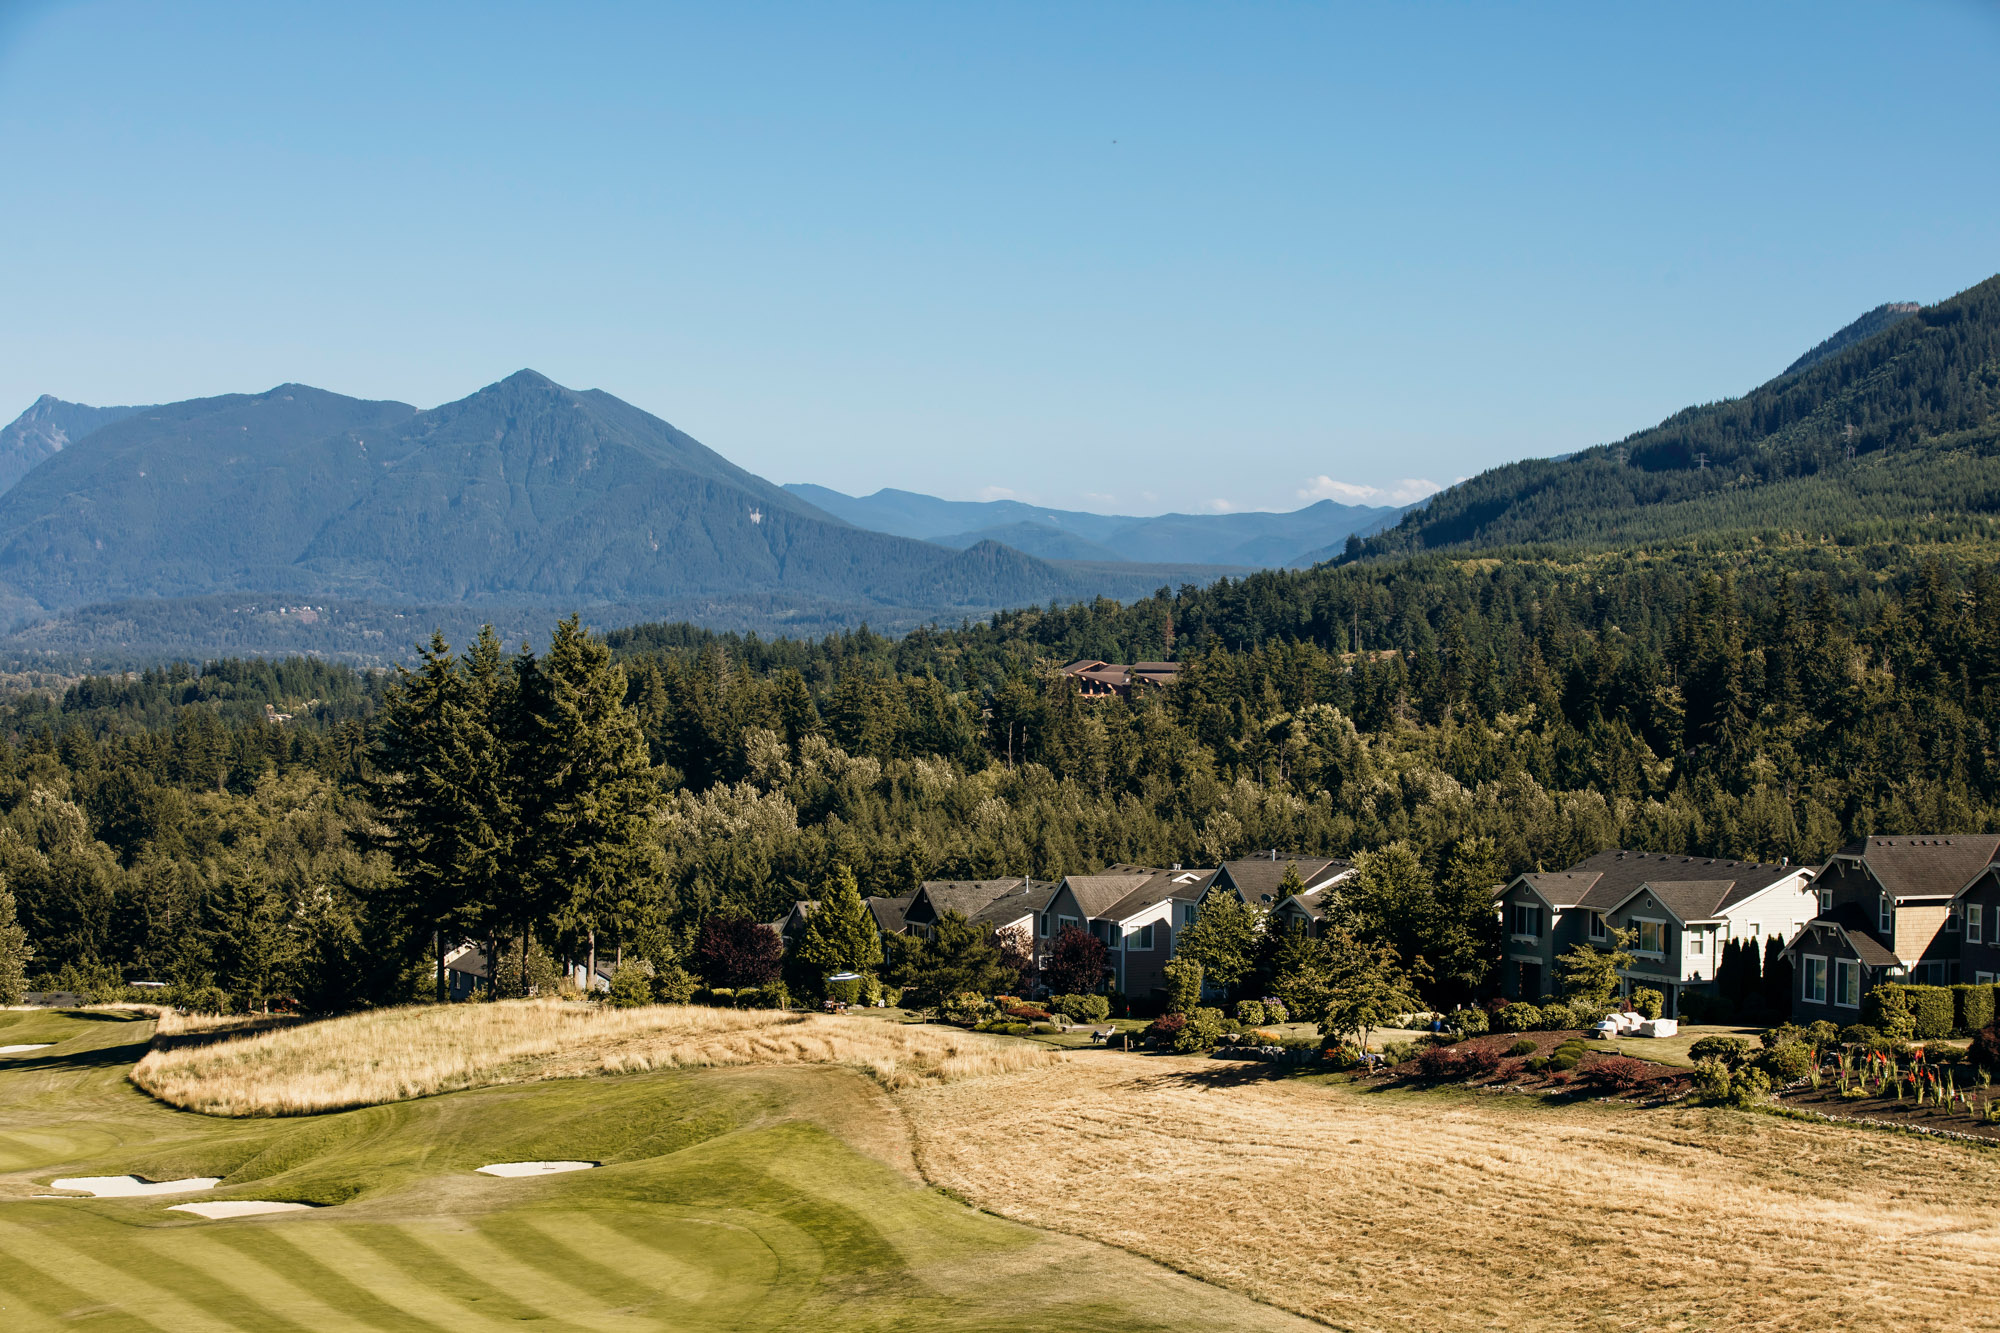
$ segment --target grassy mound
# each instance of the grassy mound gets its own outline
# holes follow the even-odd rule
[[[1303,1329],[1289,1317],[1131,1257],[980,1214],[924,1186],[907,1171],[908,1141],[889,1097],[858,1070],[830,1065],[659,1071],[593,1079],[522,1083],[306,1117],[229,1119],[179,1112],[134,1090],[125,1076],[153,1033],[145,1019],[33,1015],[25,1023],[59,1043],[0,1073],[0,1329],[32,1331],[77,1325],[130,1330],[474,1330],[539,1327],[715,1333],[767,1330],[1152,1330]],[[224,1177],[208,1199],[281,1199],[333,1207],[210,1222],[167,1211],[170,1200],[31,1200],[52,1176],[116,1171]],[[484,1162],[568,1158],[603,1161],[599,1170],[506,1181],[476,1174]]]
[[[1046,1049],[947,1028],[769,1011],[663,1006],[614,1010],[550,999],[452,1006],[417,1006],[349,1016],[211,1044],[150,1052],[132,1071],[133,1083],[172,1105],[208,1114],[236,1116],[300,1114],[372,1105],[496,1084],[674,1068],[827,1064],[858,1066],[888,1088],[1037,1067],[1063,1058]]]

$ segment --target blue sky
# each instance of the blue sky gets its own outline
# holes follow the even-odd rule
[[[44,392],[91,403],[153,401],[300,382],[430,406],[527,367],[630,399],[762,475],[862,492],[881,486],[1127,512],[1294,507],[1312,498],[1400,497],[1498,462],[1614,439],[1688,404],[1743,392],[1879,301],[1941,299],[2000,270],[2000,6],[1967,3],[1686,5],[930,4],[545,5],[0,3],[0,420]]]

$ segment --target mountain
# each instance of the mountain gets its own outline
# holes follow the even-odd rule
[[[1921,310],[1920,304],[1911,302],[1884,303],[1866,313],[1808,351],[1788,367],[1784,373],[1788,375],[1800,372],[1855,344],[1873,337]]]
[[[1941,532],[1972,517],[2000,513],[2000,276],[1938,304],[1899,316],[1884,327],[1738,398],[1689,408],[1614,445],[1595,446],[1563,459],[1528,460],[1495,468],[1439,493],[1388,530],[1361,543],[1360,556],[1381,556],[1444,548],[1473,549],[1546,544],[1616,547],[1733,533],[1834,535],[1868,524]]]
[[[62,450],[72,441],[80,438],[103,426],[145,409],[137,406],[95,407],[66,402],[45,394],[0,432],[0,493],[4,493],[38,464]]]
[[[138,410],[49,457],[0,499],[0,578],[15,619],[56,612],[57,629],[38,631],[40,648],[69,637],[116,645],[127,628],[159,624],[148,599],[184,599],[187,617],[255,636],[260,617],[333,604],[380,637],[383,607],[616,608],[626,617],[665,612],[739,628],[818,626],[984,613],[1002,606],[1148,593],[1185,569],[1058,566],[989,540],[958,549],[857,528],[739,467],[663,421],[600,391],[573,391],[526,370],[456,402],[422,412],[404,403],[363,401],[299,385]]]
[[[1010,500],[984,502],[950,501],[907,491],[885,489],[865,497],[853,497],[816,485],[792,484],[785,489],[854,525],[964,548],[991,539],[1048,559],[1147,563],[1177,561],[1238,567],[1280,567],[1309,563],[1307,553],[1336,546],[1350,533],[1369,530],[1403,513],[1400,508],[1340,505],[1326,499],[1296,511],[1138,517],[1050,509]]]

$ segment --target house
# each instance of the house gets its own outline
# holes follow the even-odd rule
[[[865,899],[864,903],[871,915],[886,952],[888,939],[906,932],[907,924],[904,915],[914,898],[913,894],[899,897],[872,897]]]
[[[1201,897],[1210,889],[1216,871],[1209,869],[1168,868],[1117,864],[1098,874],[1068,876],[1058,885],[1036,922],[1037,944],[1044,955],[1068,925],[1086,930],[1106,946],[1107,981],[1114,989],[1129,995],[1146,995],[1164,986],[1164,967],[1173,955],[1178,931],[1195,919]]]
[[[1018,927],[1032,941],[1036,914],[1044,906],[1056,886],[1024,877],[1013,877],[1002,879],[966,881],[924,881],[902,909],[902,919],[906,931],[928,938],[947,913],[955,912],[969,920],[982,923],[996,931]]]
[[[481,991],[490,991],[492,984],[492,972],[491,963],[484,949],[471,943],[463,943],[446,953],[444,963],[449,1001],[456,1002],[474,999]]]
[[[819,905],[818,900],[795,900],[787,914],[766,925],[777,932],[784,944],[789,945],[803,932],[810,917]]]
[[[1113,697],[1130,698],[1135,688],[1158,688],[1172,685],[1177,678],[1178,664],[1169,662],[1140,662],[1129,666],[1112,664],[1098,659],[1078,659],[1060,669],[1077,682],[1080,696],[1086,699],[1099,699]]]
[[[1960,932],[1961,981],[1984,984],[2000,981],[2000,863],[1989,863],[1955,896],[1953,910]]]
[[[1678,1016],[1683,991],[1712,987],[1723,944],[1735,939],[1760,947],[1768,937],[1786,938],[1812,915],[1817,905],[1810,888],[1815,872],[1804,866],[1614,850],[1601,852],[1564,871],[1524,873],[1495,893],[1495,904],[1504,928],[1501,986],[1508,998],[1533,1002],[1555,989],[1555,961],[1579,943],[1609,949],[1612,930],[1633,929],[1632,966],[1620,972],[1622,988],[1646,986],[1663,992],[1666,1017]]]
[[[1217,885],[1233,891],[1247,904],[1269,910],[1267,929],[1303,927],[1316,935],[1321,930],[1325,912],[1333,901],[1328,891],[1352,877],[1355,868],[1349,862],[1325,858],[1283,855],[1274,850],[1264,856],[1225,863],[1217,872]],[[1282,887],[1287,872],[1295,869],[1303,887],[1300,892],[1286,896]]]
[[[1786,950],[1796,981],[1793,1010],[1796,1021],[1828,1020],[1844,1026],[1856,1022],[1866,993],[1885,980],[1947,985],[1962,979],[1966,947],[1961,926],[1972,907],[1980,907],[1982,941],[1973,959],[1994,970],[1984,938],[1990,936],[1991,892],[1988,868],[2000,850],[2000,834],[1867,837],[1837,851],[1816,877],[1817,912],[1791,939]]]

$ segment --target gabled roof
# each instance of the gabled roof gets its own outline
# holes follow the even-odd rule
[[[1306,888],[1322,887],[1352,873],[1352,864],[1345,861],[1321,857],[1289,856],[1280,853],[1274,860],[1270,855],[1225,862],[1218,872],[1218,882],[1224,877],[1246,902],[1257,903],[1268,897],[1275,904],[1288,867],[1296,865],[1299,879]]]
[[[1057,885],[1028,879],[1018,882],[1017,886],[1002,894],[971,915],[970,920],[999,927],[1044,909],[1055,892]]]
[[[1095,918],[1104,916],[1127,896],[1153,878],[1157,871],[1144,869],[1094,875],[1070,875],[1064,880],[1085,916]]]
[[[1867,837],[1840,849],[1832,859],[1862,862],[1881,886],[1896,898],[1951,898],[2000,854],[2000,835],[1989,834]]]
[[[1178,900],[1189,901],[1197,899],[1216,873],[1214,869],[1180,869],[1154,872],[1111,906],[1093,915],[1112,920],[1124,920],[1161,903]]]
[[[1717,903],[1697,919],[1709,919],[1784,879],[1807,872],[1802,867],[1777,863],[1749,862],[1612,849],[1594,855],[1562,872],[1532,872],[1518,877],[1514,883],[1525,882],[1557,909],[1576,907],[1602,912],[1614,910],[1644,884],[1705,882],[1720,886]]]
[[[970,920],[1006,893],[1018,890],[1030,881],[1017,876],[1003,879],[966,881],[924,881],[905,908],[905,916],[918,899],[924,900],[939,919],[953,910]]]
[[[1850,901],[1839,905],[1831,912],[1810,920],[1786,946],[1787,955],[1799,949],[1806,938],[1816,927],[1835,930],[1841,935],[1863,963],[1878,968],[1902,966],[1902,960],[1878,940],[1870,931],[1866,913],[1860,904]]]
[[[901,933],[906,927],[904,914],[914,895],[893,898],[883,897],[870,897],[864,901],[873,918],[878,931],[887,934]]]
[[[1703,923],[1718,919],[1722,903],[1734,887],[1734,880],[1661,880],[1648,881],[1636,888],[1611,910],[1624,906],[1644,891],[1683,924]]]

